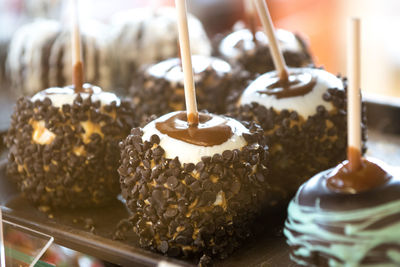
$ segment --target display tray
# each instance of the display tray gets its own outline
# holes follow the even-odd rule
[[[113,238],[118,223],[129,216],[128,212],[122,202],[117,200],[109,206],[101,208],[76,210],[48,211],[39,210],[19,194],[14,185],[5,174],[6,151],[2,146],[0,169],[0,202],[3,212],[3,217],[7,220],[53,236],[56,243],[122,266],[189,266],[197,264],[197,262],[170,258],[163,255],[142,249],[138,245],[138,239],[132,232],[128,234],[126,240],[118,241]],[[254,230],[254,235],[239,249],[225,260],[214,260],[215,266],[297,266],[291,262],[288,255],[289,249],[280,231],[284,218],[284,214],[279,214],[269,214],[259,219]],[[369,128],[368,155],[383,160],[393,166],[400,166],[400,103],[385,103],[385,101],[375,101],[367,98],[367,111],[369,122]],[[2,114],[10,114],[9,105],[7,112],[0,112],[0,126],[6,125],[7,118]]]

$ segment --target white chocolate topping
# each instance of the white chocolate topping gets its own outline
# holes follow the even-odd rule
[[[176,83],[183,84],[183,76],[184,78],[182,67],[180,63],[180,59],[176,58],[171,58],[156,64],[150,67],[146,70],[147,74],[153,77],[160,78],[164,78],[172,83]],[[209,68],[215,70],[218,75],[223,76],[230,72],[231,72],[231,66],[225,61],[217,58],[205,56],[197,55],[192,55],[193,67],[193,72],[195,81],[199,81],[201,78],[201,74],[205,72]]]
[[[165,121],[180,112],[180,111],[169,113],[151,122],[144,127],[142,141],[149,141],[152,135],[158,135],[160,139],[160,146],[165,150],[165,158],[172,159],[178,157],[181,164],[186,163],[191,163],[195,164],[201,161],[202,156],[212,156],[217,153],[222,154],[223,151],[243,148],[247,143],[243,136],[244,133],[249,133],[249,130],[238,121],[224,116],[212,115],[223,120],[227,120],[227,124],[231,127],[233,134],[229,139],[222,144],[208,147],[191,144],[171,137],[160,132],[156,127],[156,123]]]
[[[276,72],[274,71],[266,73],[260,76],[246,88],[241,97],[239,104],[242,105],[250,104],[254,102],[262,105],[267,108],[272,108],[278,111],[285,109],[295,111],[306,119],[310,116],[316,114],[318,105],[324,106],[329,111],[333,109],[332,103],[323,100],[323,95],[327,90],[329,88],[336,88],[344,91],[343,84],[341,80],[332,74],[324,70],[313,68],[288,68],[289,72],[306,72],[316,77],[316,84],[310,92],[304,95],[292,97],[282,98],[278,99],[275,95],[271,95],[259,93],[259,90],[263,90],[269,84],[271,84],[271,79],[276,79]]]
[[[250,30],[246,29],[242,29],[233,32],[224,38],[221,42],[219,48],[220,53],[224,56],[228,58],[235,58],[241,55],[241,49],[238,49],[239,46],[243,47],[243,50],[250,51],[255,49],[255,44],[253,40],[253,36]],[[302,52],[303,48],[301,44],[293,33],[282,29],[277,29],[276,33],[279,47],[284,51]],[[256,32],[256,40],[262,44],[268,45],[268,39],[264,33],[260,31]]]
[[[52,102],[53,106],[61,108],[65,104],[72,105],[74,101],[78,94],[74,90],[73,88],[68,86],[63,88],[57,87],[49,88],[42,91],[34,95],[31,99],[32,102],[35,102],[37,100],[43,101],[45,98],[49,98]],[[102,106],[109,105],[114,101],[118,107],[120,104],[120,100],[114,93],[106,92],[102,91],[100,87],[90,85],[86,83],[82,86],[87,90],[92,90],[91,94],[86,92],[80,94],[83,100],[84,99],[91,97],[92,102],[100,101]]]

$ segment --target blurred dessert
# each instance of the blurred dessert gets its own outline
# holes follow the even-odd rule
[[[114,71],[114,77],[118,77],[115,83],[127,91],[132,82],[136,73],[142,66],[149,64],[158,62],[169,58],[178,56],[178,36],[176,12],[173,8],[165,7],[153,8],[138,8],[125,11],[115,14],[111,20],[111,30],[110,41],[112,42],[111,47],[115,58],[113,67]],[[192,51],[193,54],[209,56],[211,53],[211,45],[200,21],[195,17],[189,14],[188,19],[188,27],[190,27]]]
[[[245,28],[236,30],[226,36],[220,43],[218,49],[218,54],[233,65],[239,65],[243,69],[249,72],[253,78],[259,74],[261,74],[273,70],[274,66],[267,37],[262,31],[255,31],[255,38],[250,30]],[[278,29],[276,32],[277,39],[287,65],[291,67],[303,67],[313,65],[313,61],[306,42],[298,35],[282,29]]]
[[[44,88],[55,86],[64,86],[69,84],[72,78],[71,59],[71,50],[69,29],[64,29],[61,23],[54,20],[38,19],[33,22],[20,27],[15,33],[11,41],[7,59],[7,68],[9,77],[12,83],[12,87],[18,90],[24,95],[31,96]],[[85,63],[84,74],[88,82],[110,89],[111,75],[109,64],[110,57],[106,42],[104,35],[107,31],[107,26],[94,21],[82,23],[82,41],[83,45],[82,50]]]

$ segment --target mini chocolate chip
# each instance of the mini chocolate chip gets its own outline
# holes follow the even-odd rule
[[[190,175],[186,175],[184,180],[186,184],[186,185],[190,185],[191,184],[195,181],[197,180]]]
[[[212,162],[215,163],[222,163],[223,161],[222,155],[217,153],[218,154],[214,154],[212,158]]]
[[[224,161],[228,161],[231,160],[232,156],[233,156],[233,152],[230,150],[225,150],[224,152],[223,150],[222,156],[224,160]]]
[[[44,102],[42,102],[44,106],[49,107],[47,106],[51,106],[52,103],[51,100],[47,97],[42,101]]]
[[[203,254],[203,255],[200,259],[198,265],[198,267],[209,267],[213,266],[213,261],[211,257],[205,254]]]
[[[264,176],[261,172],[257,172],[256,175],[257,180],[260,182],[264,182],[265,180]]]
[[[164,153],[164,149],[162,147],[158,146],[157,147],[153,149],[153,154],[156,156],[162,156]]]
[[[201,190],[201,183],[198,181],[193,182],[190,186],[190,188],[193,190],[191,191],[197,192]]]
[[[161,241],[158,249],[163,253],[166,253],[168,250],[168,242],[166,241]]]
[[[332,98],[331,94],[329,92],[325,92],[322,97],[324,101],[330,101]]]
[[[290,127],[290,119],[286,118],[284,119],[283,119],[282,123],[283,127],[287,129],[288,128]]]
[[[214,193],[210,191],[206,191],[202,193],[201,199],[204,204],[210,204],[214,202],[215,202],[216,197],[215,193]]]
[[[158,135],[155,134],[151,136],[150,141],[150,142],[154,144],[158,144],[160,143],[160,139]]]
[[[299,118],[299,116],[297,112],[296,111],[292,111],[290,114],[289,118],[292,120],[297,121]]]
[[[204,163],[210,163],[211,161],[211,157],[209,156],[202,156],[201,159]]]
[[[174,159],[169,162],[169,167],[172,168],[178,168],[180,167],[180,163],[178,157],[175,157]]]
[[[202,184],[203,191],[204,190],[212,190],[214,185],[211,181],[207,180]]]
[[[179,256],[180,252],[180,248],[176,247],[170,247],[168,250],[167,255],[171,257],[175,257]]]
[[[135,128],[131,129],[131,134],[134,135],[140,136],[141,134],[141,129],[139,128]]]
[[[239,181],[235,180],[234,180],[231,185],[230,190],[233,194],[235,194],[239,193],[241,187],[241,183]]]
[[[244,138],[248,143],[252,143],[253,141],[253,136],[252,134],[244,133],[242,135]]]
[[[185,172],[191,172],[195,169],[195,165],[192,163],[184,163],[184,168]]]
[[[317,113],[321,115],[325,114],[326,110],[326,108],[322,105],[318,105],[317,108]]]
[[[191,238],[188,238],[182,235],[178,235],[175,240],[178,243],[176,244],[185,245],[189,245],[191,241]]]
[[[155,189],[154,191],[153,189],[152,195],[152,199],[155,203],[159,205],[163,205],[163,204],[165,201],[163,197],[163,193],[159,190]]]
[[[143,165],[148,169],[152,168],[151,167],[151,165],[150,161],[145,159],[145,160],[142,161]]]
[[[205,163],[201,161],[202,162],[198,162],[196,165],[196,167],[195,167],[198,172],[199,172],[203,171],[205,167]]]
[[[136,151],[141,152],[143,151],[143,144],[141,143],[134,143],[134,148],[135,146]]]
[[[176,177],[174,176],[170,176],[169,178],[168,176],[167,182],[166,182],[169,187],[173,189],[178,185],[178,181]]]
[[[200,180],[204,180],[209,178],[209,176],[210,176],[208,172],[202,172],[200,175]]]
[[[167,220],[168,219],[175,217],[178,213],[178,210],[175,208],[167,208],[166,213],[165,211],[164,216]]]

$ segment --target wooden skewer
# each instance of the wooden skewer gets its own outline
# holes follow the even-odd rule
[[[78,5],[77,0],[72,0],[72,17],[71,34],[72,56],[72,66],[73,70],[72,77],[72,82],[74,86],[76,92],[83,92],[83,64],[81,46],[81,40],[79,22]]]
[[[244,0],[244,4],[245,10],[246,20],[249,28],[251,32],[253,37],[253,41],[256,42],[256,27],[255,10],[253,0]]]
[[[0,208],[0,266],[6,266],[5,257],[5,246],[4,241],[5,243],[3,232],[3,225],[2,214],[1,205]]]
[[[268,38],[274,65],[278,73],[280,79],[283,81],[288,79],[288,73],[286,64],[281,51],[279,48],[278,43],[276,36],[275,31],[269,11],[267,6],[265,0],[254,0],[256,5],[257,9],[264,31]]]
[[[194,126],[198,125],[199,121],[199,116],[197,108],[195,88],[192,65],[191,54],[189,38],[186,2],[185,0],[175,0],[178,16],[178,26],[180,49],[181,53],[183,70],[184,76],[184,86],[185,98],[187,113],[187,121],[190,126]]]
[[[347,60],[349,84],[348,89],[348,99],[347,103],[348,115],[347,121],[348,131],[348,153],[349,167],[351,171],[357,171],[361,165],[361,106],[360,83],[360,65],[361,61],[360,52],[361,47],[360,42],[360,19],[358,18],[351,19],[348,41],[349,40]]]

